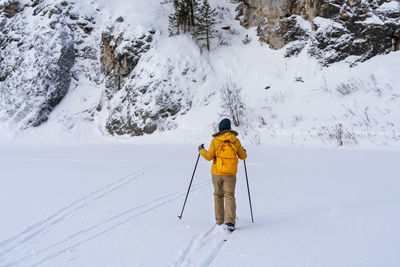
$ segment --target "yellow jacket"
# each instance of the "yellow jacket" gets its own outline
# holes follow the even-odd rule
[[[202,149],[201,148],[200,153],[207,161],[214,160],[212,165],[211,172],[212,174],[217,175],[235,175],[236,173],[232,174],[222,173],[217,170],[215,158],[216,158],[216,152],[217,148],[221,146],[224,142],[225,140],[229,140],[232,144],[233,143],[236,149],[237,153],[237,155],[240,159],[244,160],[248,157],[242,146],[239,139],[236,136],[239,134],[235,131],[229,130],[224,130],[213,135],[213,141],[212,139],[208,152],[206,149]]]

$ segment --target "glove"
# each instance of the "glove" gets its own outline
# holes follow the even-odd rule
[[[204,149],[204,144],[201,144],[198,148],[199,153],[200,151],[200,150]]]

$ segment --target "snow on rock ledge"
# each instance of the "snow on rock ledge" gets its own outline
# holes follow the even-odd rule
[[[185,113],[189,110],[192,104],[192,94],[189,85],[196,86],[198,77],[204,76],[203,71],[202,64],[196,62],[198,55],[182,61],[179,53],[175,52],[168,54],[166,50],[170,49],[170,45],[164,43],[163,47],[149,48],[152,39],[156,37],[155,31],[151,30],[146,34],[140,34],[138,38],[133,38],[126,42],[127,47],[124,48],[122,44],[116,48],[118,55],[114,58],[119,58],[123,55],[141,58],[139,64],[132,63],[134,67],[131,73],[125,77],[121,76],[115,76],[116,71],[111,71],[107,78],[111,82],[107,84],[108,99],[103,104],[107,109],[107,119],[105,123],[107,131],[111,134],[139,136],[145,134],[150,134],[157,130],[161,131],[174,128],[175,126],[174,121],[176,117]],[[116,78],[118,82],[123,81],[123,85],[119,88],[115,85]],[[155,49],[161,49],[162,51],[153,52]],[[152,49],[147,53],[147,49]]]
[[[272,49],[280,49],[292,41],[310,41],[311,45],[308,52],[319,59],[324,64],[329,64],[342,60],[350,55],[358,56],[358,60],[364,61],[376,55],[400,50],[400,2],[392,0],[335,0],[327,1],[319,0],[315,1],[303,0],[263,0],[259,1],[251,0],[242,0],[243,4],[239,8],[239,17],[242,25],[249,27],[256,26],[260,40],[269,44]],[[300,16],[306,20],[313,23],[313,28],[309,31],[304,31],[296,22],[296,16]],[[324,23],[331,26],[321,28],[321,19],[330,20]],[[289,45],[288,50],[294,49]]]
[[[1,12],[0,45],[1,49],[0,56],[0,119],[10,119],[20,124],[22,128],[39,125],[48,119],[49,114],[68,92],[71,81],[71,70],[75,61],[75,55],[73,37],[69,28],[65,22],[63,13],[67,12],[68,7],[64,5],[57,5],[50,9],[44,9],[43,2],[24,5],[26,12],[33,12],[32,16],[28,19],[21,14],[23,3],[11,0],[0,7]]]
[[[191,95],[188,90],[186,81],[179,84],[174,84],[176,76],[182,76],[192,84],[200,74],[193,74],[199,69],[189,61],[180,61],[179,57],[165,61],[165,56],[155,57],[150,51],[161,34],[152,25],[141,22],[137,24],[125,16],[116,18],[108,15],[108,11],[101,1],[86,2],[43,0],[0,0],[0,121],[12,129],[24,129],[38,126],[47,121],[61,101],[65,100],[68,92],[72,92],[74,100],[68,99],[69,107],[64,106],[58,114],[57,120],[67,129],[72,129],[79,119],[95,121],[111,135],[141,135],[175,127],[173,121],[179,114],[187,112],[191,104]],[[140,2],[135,2],[133,6],[141,6]],[[178,68],[179,74],[173,72]],[[162,6],[157,1],[156,6]]]

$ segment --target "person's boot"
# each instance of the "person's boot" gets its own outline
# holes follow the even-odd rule
[[[232,223],[226,223],[227,229],[231,232],[233,232],[235,229],[235,225]]]

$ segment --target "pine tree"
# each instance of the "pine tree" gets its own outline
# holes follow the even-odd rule
[[[196,12],[198,5],[197,0],[184,0],[180,3],[182,3],[182,13],[181,11],[182,19],[182,24],[183,24],[185,28],[185,32],[193,32],[195,28],[196,22]]]
[[[178,22],[180,26],[181,27],[183,28],[183,32],[186,33],[188,30],[188,12],[185,1],[180,1],[179,3],[177,12],[178,16]]]
[[[169,31],[171,35],[179,34],[182,30],[184,33],[189,32],[194,32],[197,19],[196,16],[196,12],[198,5],[198,0],[173,0],[174,13],[169,15]]]
[[[180,31],[180,23],[179,10],[179,6],[180,4],[178,0],[175,0],[173,1],[174,13],[170,14],[168,18],[169,18],[169,26],[168,28],[170,36],[177,34],[179,35]]]
[[[186,4],[186,6],[188,14],[188,23],[189,27],[193,30],[195,26],[196,21],[195,12],[198,5],[197,2],[197,0],[185,0]]]
[[[215,37],[215,28],[217,12],[216,12],[215,8],[211,8],[208,0],[202,0],[202,5],[199,5],[198,0],[173,0],[174,13],[169,16],[169,29],[170,35],[180,34],[183,30],[184,33],[188,32],[192,33],[192,36],[196,39],[210,51],[210,40]]]
[[[171,37],[172,36],[176,34],[179,34],[179,28],[178,17],[178,13],[176,12],[178,4],[178,2],[179,1],[175,0],[173,2],[174,10],[176,11],[168,16],[169,22],[168,30]]]
[[[215,29],[217,12],[215,8],[211,8],[208,0],[203,0],[203,2],[197,13],[197,21],[196,28],[193,35],[197,40],[201,42],[205,42],[206,49],[210,51],[210,40],[215,37],[216,30]]]

